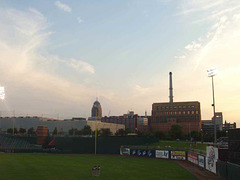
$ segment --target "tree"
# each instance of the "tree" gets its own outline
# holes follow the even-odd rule
[[[154,136],[160,139],[164,139],[165,137],[165,135],[162,131],[158,130],[154,132]]]
[[[8,130],[7,128],[7,133],[12,134],[13,134],[13,130],[14,129],[10,128]],[[14,134],[18,134],[18,131],[15,127],[14,130]]]
[[[97,130],[97,136],[101,135],[101,130]],[[95,131],[92,131],[92,136],[95,136]]]
[[[55,128],[53,132],[54,135],[57,135],[58,133],[58,131],[56,127]]]
[[[84,127],[81,131],[81,134],[84,135],[91,135],[92,131],[91,132],[91,127],[87,125],[85,126]]]
[[[136,132],[137,136],[144,136],[144,133],[141,131],[137,130]]]
[[[100,132],[100,136],[111,136],[112,134],[112,133],[109,128],[103,128],[105,129],[101,129]]]
[[[197,131],[192,131],[190,134],[192,138],[196,141],[200,141],[201,139],[201,133]]]
[[[69,130],[69,135],[77,135],[78,134],[78,130],[75,128],[73,128]]]
[[[27,132],[27,134],[31,135],[35,135],[36,133],[34,130],[33,126],[32,128],[29,128]]]
[[[26,129],[22,128],[20,128],[19,131],[19,133],[24,134],[26,133]]]
[[[170,137],[174,139],[178,139],[182,138],[183,134],[182,129],[182,127],[178,125],[172,125],[170,130],[169,133]]]
[[[13,129],[12,128],[8,128],[7,131],[8,132],[6,133],[13,134]]]
[[[127,136],[128,132],[127,131],[123,129],[118,129],[120,130],[116,131],[115,135],[118,136]]]

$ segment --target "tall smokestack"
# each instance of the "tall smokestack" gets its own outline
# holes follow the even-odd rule
[[[173,93],[172,80],[172,72],[170,72],[169,75],[169,82],[170,80],[169,84],[170,82],[169,87],[169,102],[172,103],[173,103]]]

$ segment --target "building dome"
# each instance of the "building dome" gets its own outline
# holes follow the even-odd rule
[[[98,100],[96,100],[93,105],[91,115],[92,113],[92,117],[102,117],[102,109],[100,104]]]

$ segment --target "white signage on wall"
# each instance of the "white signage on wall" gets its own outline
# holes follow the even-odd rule
[[[156,158],[165,158],[165,159],[169,158],[169,151],[160,150],[156,150]]]
[[[218,159],[218,148],[216,148],[212,146],[207,146],[206,150],[207,154],[206,152],[207,157],[206,158],[205,165],[206,169],[216,174],[216,163]]]
[[[198,165],[204,168],[204,164],[205,164],[204,160],[204,156],[200,155],[198,155]]]
[[[206,169],[216,174],[216,162],[217,160],[207,157],[206,158]]]
[[[218,148],[216,148],[212,146],[207,146],[206,151],[207,149],[207,153],[206,156],[213,159],[217,160],[218,158]]]

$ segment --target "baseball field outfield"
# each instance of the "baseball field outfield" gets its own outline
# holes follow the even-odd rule
[[[133,179],[139,180],[162,179],[198,179],[178,164],[178,163],[171,161],[153,159],[141,158],[128,157],[101,155],[71,155],[49,154],[4,154],[4,153],[0,155],[0,179],[8,180],[9,179],[48,179],[80,179],[84,180],[91,179],[118,180],[122,179],[124,180]],[[92,167],[96,165],[101,167],[101,172],[100,177],[92,176]]]

